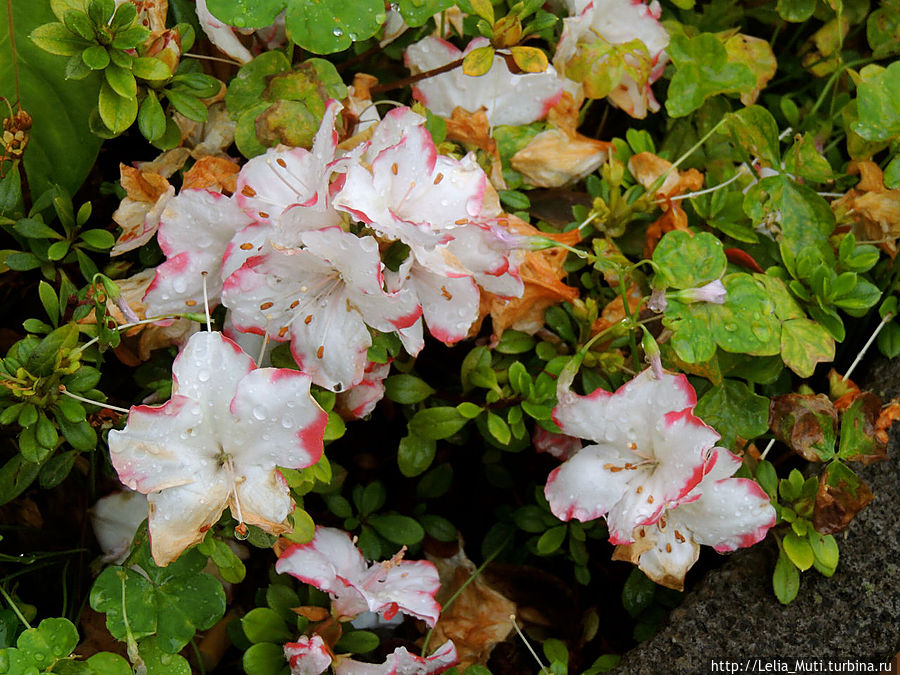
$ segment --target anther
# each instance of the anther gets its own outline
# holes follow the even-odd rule
[[[261,310],[266,310],[272,307],[274,303],[269,301],[261,304],[260,307]]]
[[[391,167],[392,174],[396,176],[397,174],[398,176],[398,165],[397,163],[393,163]]]
[[[666,546],[666,551],[667,553],[671,553],[672,551],[672,547],[670,543],[667,543]]]
[[[324,346],[320,346],[317,351],[316,355],[319,359],[323,358],[324,350]]]
[[[187,306],[192,307],[196,305],[198,303],[194,300],[186,300],[185,303]]]
[[[654,500],[653,496],[649,496],[647,499],[647,503],[651,504],[655,501]]]
[[[437,185],[438,184],[443,180],[444,176],[442,173],[438,173],[433,182],[433,184]]]
[[[252,198],[256,196],[256,192],[253,188],[248,185],[246,185],[242,188],[241,192],[244,196]]]
[[[276,163],[283,168],[286,168],[286,163],[284,159],[282,158],[276,158]]]
[[[312,320],[314,315],[310,314],[305,317],[304,322],[307,326]]]
[[[278,334],[280,338],[283,338],[287,332],[288,332],[289,328],[288,326],[285,326],[280,329]]]
[[[240,248],[242,250],[250,250],[253,248],[253,244],[249,242],[246,242],[242,244],[241,243]]]

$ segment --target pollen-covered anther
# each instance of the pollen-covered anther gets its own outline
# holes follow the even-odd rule
[[[457,225],[463,225],[468,223],[468,219],[464,218],[460,218],[455,221],[456,226]]]
[[[667,553],[671,553],[672,551],[672,545],[669,543],[667,543],[666,546],[666,551]]]
[[[292,302],[289,307],[291,309],[295,309],[300,304],[299,300],[296,300]]]
[[[394,176],[398,175],[398,165],[397,163],[393,163],[391,167],[391,171]]]
[[[288,167],[284,159],[280,157],[276,159],[276,163],[283,168],[284,168]]]
[[[446,286],[441,286],[441,292],[443,297],[444,297],[448,300],[452,300],[452,294],[447,290]]]
[[[241,192],[243,195],[249,198],[255,197],[257,193],[253,188],[248,185],[246,185],[242,188]]]
[[[665,529],[666,525],[666,521],[665,518],[660,518],[659,523],[660,530],[661,529]]]
[[[253,248],[253,244],[249,242],[246,242],[242,244],[241,243],[240,248],[242,250],[250,250]]]
[[[323,358],[324,352],[324,345],[320,345],[317,350],[316,355],[319,359]]]
[[[288,326],[284,326],[278,331],[279,338],[283,338],[289,330]]]
[[[633,451],[637,449],[637,444],[633,442],[629,442],[628,445],[628,449],[632,450]]]
[[[603,468],[609,471],[614,473],[617,472],[624,470],[624,469],[625,468],[616,466],[610,463],[604,464]]]
[[[191,299],[192,300],[186,300],[185,303],[186,306],[191,307],[195,306],[197,303],[196,301]]]
[[[641,494],[643,490],[643,486],[638,486],[636,490],[637,495],[638,494]]]
[[[674,533],[675,538],[681,543],[685,543],[686,540],[684,536],[677,530],[675,530]]]
[[[264,218],[268,218],[270,214],[266,212],[262,211],[259,211],[259,213],[260,217]]]
[[[305,317],[304,322],[306,325],[310,324],[313,318],[313,316],[314,315],[310,314]]]
[[[265,302],[260,305],[260,310],[266,310],[272,307],[274,303],[269,301],[270,302]]]
[[[648,504],[652,504],[654,501],[654,499],[652,495],[650,496],[648,496],[647,501]]]
[[[642,528],[639,532],[639,536],[643,538],[644,537],[646,536],[646,533],[644,529]]]
[[[434,179],[433,184],[437,185],[442,181],[444,177],[443,173],[439,172]]]

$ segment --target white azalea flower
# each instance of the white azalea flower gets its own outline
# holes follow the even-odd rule
[[[424,620],[429,626],[434,626],[440,613],[440,606],[433,597],[441,585],[434,564],[427,561],[402,561],[402,552],[390,560],[369,565],[346,532],[333,528],[317,526],[314,538],[310,543],[291,545],[281,556],[276,564],[276,572],[289,574],[331,595],[333,613],[340,619],[351,619],[363,612],[373,611],[390,620],[399,612]]]
[[[289,369],[255,369],[253,362],[236,344],[214,331],[194,334],[173,364],[173,397],[161,407],[133,406],[124,431],[109,431],[110,458],[122,482],[131,489],[148,494],[151,551],[156,564],[167,565],[186,548],[202,540],[207,530],[218,520],[227,505],[238,522],[252,524],[276,534],[290,530],[286,519],[293,507],[288,489],[276,467],[303,468],[314,464],[321,456],[327,416],[309,395],[310,377]]]

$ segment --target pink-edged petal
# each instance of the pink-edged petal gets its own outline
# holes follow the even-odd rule
[[[621,498],[624,493],[629,490],[636,473],[645,473],[642,469],[631,470],[619,469],[627,463],[635,462],[636,457],[625,448],[619,449],[609,445],[594,445],[584,448],[574,456],[550,473],[544,491],[552,513],[561,520],[575,519],[586,522],[605,515]]]
[[[327,184],[324,166],[311,152],[302,148],[280,149],[270,148],[265,154],[252,158],[242,168],[237,179],[235,194],[240,206],[255,219],[264,222],[275,222],[285,209],[294,205],[312,206],[325,197],[323,189]]]
[[[367,569],[363,556],[355,546],[346,532],[333,528],[317,526],[313,540],[305,544],[296,544],[287,548],[276,563],[276,571],[280,574],[289,574],[304,582],[333,595],[337,595],[346,591],[348,585],[342,580],[348,577],[355,578],[361,577]]]
[[[655,525],[637,528],[634,538],[636,543],[631,545],[642,551],[635,562],[648,577],[657,583],[671,588],[682,589],[685,575],[698,559],[700,548],[699,544],[690,538],[690,534],[670,511],[666,518],[669,521],[663,529]]]
[[[164,566],[179,556],[183,550],[203,540],[208,529],[218,521],[227,503],[230,487],[224,477],[212,475],[208,479],[199,475],[197,482],[150,493],[149,498],[149,525],[151,552],[156,565]]]
[[[558,403],[553,414],[554,420],[565,434],[597,441],[635,441],[639,446],[649,444],[649,434],[660,417],[669,412],[682,410],[696,405],[696,394],[684,375],[666,374],[662,380],[655,379],[651,371],[647,369],[618,389],[613,395],[599,388],[586,397],[575,394],[567,386],[558,390]]]
[[[492,126],[528,124],[544,117],[552,106],[559,102],[564,85],[552,65],[540,73],[511,74],[502,55],[495,54],[492,65],[488,72],[477,77],[466,75],[460,67],[419,82],[412,94],[440,116],[449,117],[457,106],[474,113],[483,107]],[[414,73],[430,70],[447,64],[458,58],[439,38],[427,37],[407,48],[404,59],[407,66]],[[476,38],[469,43],[463,55],[488,44],[486,38]]]
[[[379,401],[383,398],[385,391],[383,382],[390,372],[390,363],[383,364],[371,362],[366,367],[363,380],[348,391],[339,393],[336,398],[335,409],[344,419],[352,420],[364,418],[371,413]]]
[[[218,332],[205,332],[195,334],[176,358],[172,366],[174,392],[188,398],[202,406],[204,415],[211,414],[221,415],[227,413],[239,381],[253,370],[254,366],[252,359],[235,343]]]
[[[260,527],[271,534],[278,534],[290,531],[290,524],[286,521],[294,506],[287,484],[279,472],[273,468],[270,462],[255,464],[248,463],[245,457],[243,461],[234,461],[235,488],[229,498],[229,505],[232,515],[242,522]]]
[[[332,657],[320,635],[312,636],[300,636],[296,642],[289,642],[284,645],[284,653],[290,667],[291,675],[320,675],[331,665]]]
[[[467,337],[469,329],[478,316],[480,296],[480,290],[470,277],[451,278],[433,274],[419,265],[412,265],[408,286],[413,289],[422,307],[425,322],[431,335],[445,344],[453,344]]]
[[[417,656],[408,652],[403,646],[394,650],[383,664],[374,664],[361,662],[345,657],[338,657],[334,664],[335,675],[436,675],[445,671],[457,663],[458,659],[456,648],[452,641],[448,641],[427,657]]]
[[[206,458],[196,453],[196,448],[209,443],[212,436],[206,427],[198,425],[205,411],[201,405],[186,397],[175,394],[170,401],[159,407],[141,406],[132,407],[125,430],[110,430],[108,437],[111,461],[122,483],[132,489],[145,494],[192,483],[199,477],[209,476],[212,468]]]
[[[565,461],[573,456],[582,449],[582,444],[580,439],[568,435],[551,432],[538,425],[535,430],[532,436],[532,444],[536,451],[550,454],[558,459]]]
[[[384,614],[386,618],[391,618],[390,613],[397,610],[425,621],[430,627],[434,626],[440,614],[441,608],[434,598],[440,587],[440,581],[437,570],[433,563],[426,561],[408,561],[404,560],[389,568],[385,577],[375,582],[366,589],[370,598],[370,609]]]
[[[410,128],[425,125],[426,118],[414,112],[408,107],[398,107],[389,111],[374,130],[363,157],[364,161],[370,164],[385,149],[399,143]]]
[[[719,552],[731,551],[752,545],[763,539],[768,531],[775,523],[776,515],[768,497],[757,482],[743,478],[726,478],[716,481],[704,481],[700,498],[693,502],[676,507],[680,517],[692,531],[694,540],[701,544],[709,545]]]
[[[235,234],[227,246],[223,255],[221,277],[225,281],[252,257],[259,255],[266,249],[267,245],[274,241],[282,242],[283,234],[281,228],[270,222],[259,221],[252,223]]]
[[[324,430],[327,423],[327,415],[310,395],[310,378],[305,374],[287,369],[264,368],[251,371],[239,381],[229,410],[238,422],[227,451],[234,457],[236,468],[251,465],[270,467],[274,465],[297,469],[304,468],[317,462],[322,455]]]

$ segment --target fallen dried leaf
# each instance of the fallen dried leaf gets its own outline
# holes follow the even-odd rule
[[[895,399],[884,407],[879,415],[875,424],[875,437],[881,442],[886,444],[889,440],[888,433],[894,421],[900,420],[900,401]]]
[[[848,191],[844,197],[834,201],[831,205],[840,220],[852,220],[854,224],[853,230],[859,240],[874,242],[892,258],[896,256],[898,249],[896,240],[900,235],[900,189],[889,190],[884,186],[882,172],[878,165],[869,160],[850,162],[847,172],[851,174],[859,173],[861,178],[856,187]]]
[[[838,417],[833,405],[825,394],[812,395],[796,394],[792,393],[771,398],[769,424],[776,438],[783,442],[808,461],[820,462],[829,460],[834,454]]]
[[[823,534],[834,534],[845,529],[856,514],[864,508],[875,497],[867,485],[853,472],[840,462],[832,462],[823,473],[820,480],[813,517],[814,529]]]

